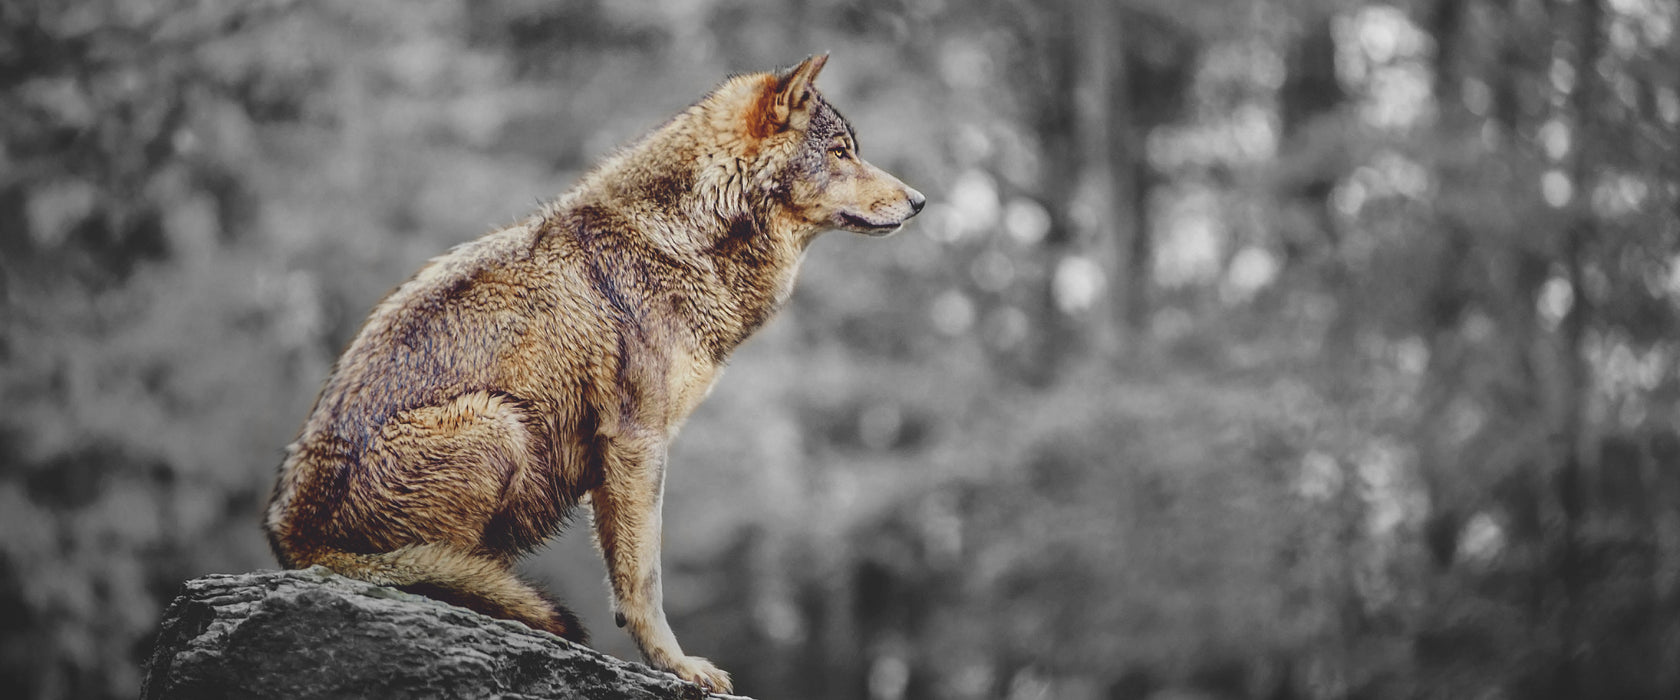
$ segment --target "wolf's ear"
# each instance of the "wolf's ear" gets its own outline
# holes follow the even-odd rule
[[[805,105],[809,99],[811,86],[828,59],[828,54],[817,54],[809,57],[793,68],[777,76],[766,93],[763,114],[765,133],[772,133],[784,130],[790,122],[794,113]]]

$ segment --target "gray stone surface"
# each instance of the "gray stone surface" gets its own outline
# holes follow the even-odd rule
[[[734,697],[706,694],[697,686],[639,664],[628,663],[519,624],[495,619],[422,597],[346,578],[316,568],[302,571],[269,571],[235,575],[213,575],[189,581],[166,613],[148,665],[141,700],[179,700],[209,698],[483,698],[693,699]]]

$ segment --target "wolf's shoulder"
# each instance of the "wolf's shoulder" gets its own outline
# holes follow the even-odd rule
[[[532,282],[530,269],[537,265],[537,235],[528,222],[522,222],[458,244],[428,261],[406,281],[394,288],[378,306],[376,311],[427,305],[458,298],[484,283],[493,283],[501,286],[516,285]]]

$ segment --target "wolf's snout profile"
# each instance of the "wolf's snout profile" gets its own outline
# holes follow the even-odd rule
[[[512,573],[514,562],[556,533],[569,511],[587,495],[593,510],[594,535],[609,572],[615,612],[650,664],[714,689],[730,690],[729,674],[680,648],[663,611],[660,561],[661,505],[668,447],[684,420],[710,390],[729,354],[788,300],[803,251],[819,232],[836,228],[874,235],[891,234],[923,208],[924,196],[860,157],[854,128],[812,86],[827,57],[817,55],[786,71],[735,76],[657,130],[604,161],[555,202],[521,223],[468,242],[431,261],[378,304],[336,364],[300,433],[287,450],[264,522],[274,554],[287,567],[320,565],[370,582],[401,587],[580,641],[586,637],[574,616]]]

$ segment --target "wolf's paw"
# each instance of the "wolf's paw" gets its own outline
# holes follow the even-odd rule
[[[682,679],[694,683],[711,692],[729,693],[733,690],[730,675],[704,658],[696,656],[686,656],[676,659],[669,670]]]

